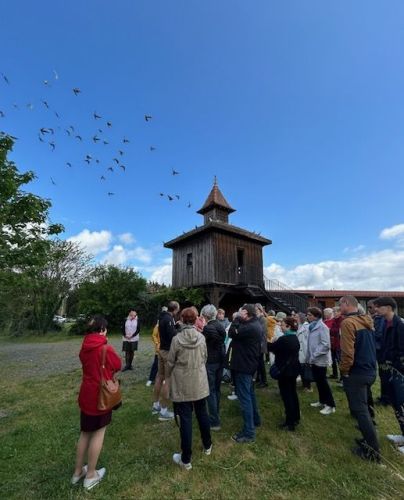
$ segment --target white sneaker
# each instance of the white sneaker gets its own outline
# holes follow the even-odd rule
[[[204,449],[204,454],[207,455],[211,455],[212,449],[212,444],[208,449]]]
[[[314,402],[316,403],[310,403],[310,406],[315,408],[319,408],[324,406],[323,404],[319,402]]]
[[[149,379],[146,383],[146,387],[150,387],[152,385],[152,381],[150,380]]]
[[[404,455],[404,446],[399,446],[397,449],[398,451]]]
[[[88,467],[89,466],[85,465],[82,467],[82,471],[80,475],[79,476],[73,475],[71,479],[71,484],[73,485],[77,485],[81,479],[85,477],[87,473]]]
[[[335,407],[329,407],[331,406],[324,405],[324,408],[319,412],[324,415],[329,415],[333,413],[335,413],[336,410]]]
[[[235,394],[230,394],[232,395],[228,395],[227,398],[229,400],[233,401],[238,399],[237,395]]]
[[[395,444],[399,446],[403,446],[404,444],[404,436],[402,435],[397,435],[389,434],[386,436],[388,440]]]
[[[162,411],[161,410],[158,418],[159,421],[166,421],[174,419],[174,413],[166,409],[164,412]]]
[[[153,403],[152,408],[152,415],[156,415],[160,413],[161,411],[161,407],[159,403],[157,406]]]
[[[186,470],[191,470],[192,468],[192,464],[190,463],[183,463],[181,459],[181,454],[179,453],[174,453],[172,458],[173,458],[174,463],[175,463]]]
[[[104,477],[106,472],[106,468],[102,468],[98,470],[96,470],[96,476],[92,478],[89,479],[85,478],[83,484],[84,487],[87,491],[92,489],[95,486],[101,482]]]

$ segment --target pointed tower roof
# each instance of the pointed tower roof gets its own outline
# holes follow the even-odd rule
[[[224,197],[219,188],[217,184],[217,180],[215,175],[214,181],[214,185],[205,202],[201,209],[196,212],[203,215],[210,210],[215,207],[219,208],[229,214],[236,211],[229,204]]]

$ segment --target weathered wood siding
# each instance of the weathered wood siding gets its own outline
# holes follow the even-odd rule
[[[188,287],[206,284],[214,282],[214,262],[212,238],[212,233],[205,233],[192,240],[179,245],[173,251],[173,287]],[[187,254],[192,253],[192,266],[187,266]]]

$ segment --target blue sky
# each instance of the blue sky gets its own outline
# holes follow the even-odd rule
[[[31,189],[53,201],[52,220],[65,224],[65,237],[84,243],[99,260],[137,266],[146,276],[163,280],[169,276],[171,251],[162,249],[162,243],[203,222],[195,211],[201,207],[216,175],[222,192],[237,212],[231,215],[232,224],[257,231],[273,240],[273,245],[263,250],[266,274],[297,287],[399,289],[404,269],[404,199],[400,189],[404,180],[404,63],[402,51],[404,44],[404,3],[398,0],[386,2],[370,0],[244,1],[143,0],[29,1],[16,0],[2,5],[0,37],[3,46],[0,68],[11,84],[0,79],[0,129],[19,137],[12,156],[21,169],[33,169],[38,177]],[[45,134],[44,139],[55,143],[55,151],[37,138],[40,127],[54,128],[55,135]],[[71,124],[83,142],[64,132]],[[171,202],[159,193],[181,196]],[[95,134],[110,144],[91,142]],[[117,158],[127,169],[119,168],[112,158]],[[82,92],[76,97],[71,90],[77,86]],[[87,154],[93,157],[89,165],[84,160]],[[145,113],[154,117],[146,123]],[[103,118],[95,121],[94,111]],[[172,168],[181,173],[173,177]]]

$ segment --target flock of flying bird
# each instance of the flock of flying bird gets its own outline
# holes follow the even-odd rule
[[[63,127],[61,124],[61,116],[50,104],[50,98],[41,100],[41,106],[58,120],[58,125],[53,127],[49,126],[40,127],[38,131],[38,140],[42,143],[47,144],[52,152],[56,151],[58,146],[56,138],[61,132],[68,138],[79,143],[88,142],[93,146],[96,145],[108,146],[110,144],[105,132],[111,129],[113,125],[111,121],[104,119],[100,113],[95,110],[92,114],[92,118],[96,125],[96,129],[91,138],[87,139],[79,131],[77,126],[69,125]],[[116,153],[111,159],[109,165],[104,172],[100,175],[99,180],[103,182],[107,181],[107,174],[112,173],[119,169],[125,174],[127,168],[122,160],[125,154],[125,146],[131,142],[126,136],[121,138],[121,145],[117,148]],[[102,162],[94,154],[86,153],[82,160],[89,165],[94,163],[98,165]],[[167,194],[160,192],[159,196],[171,202],[180,200],[180,195],[176,194]],[[43,80],[43,87],[51,87],[59,78],[58,73],[54,70],[54,81]],[[71,89],[74,96],[80,98],[82,91],[78,86]],[[0,73],[1,77],[5,85],[11,85],[10,80],[4,73]],[[144,119],[146,123],[153,121],[153,116],[149,114],[145,114]],[[33,103],[29,103],[24,106],[31,112],[34,108]],[[73,161],[66,161],[65,166],[71,169],[74,165]],[[172,168],[171,173],[172,176],[178,176],[180,172]],[[0,118],[6,118],[6,112],[0,109]],[[21,108],[17,103],[13,103],[12,107],[17,110]],[[154,152],[157,148],[154,146],[149,146],[149,151]],[[50,177],[51,183],[56,186],[57,184],[52,176]],[[111,191],[107,191],[107,196],[113,196],[115,193]],[[186,206],[190,208],[192,203],[188,202]],[[5,132],[0,132],[1,135],[5,135]]]

